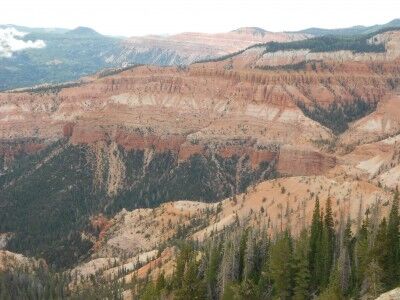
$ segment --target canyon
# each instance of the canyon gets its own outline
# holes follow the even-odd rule
[[[362,46],[367,50],[347,49],[316,49],[298,48],[314,38],[309,35],[273,34],[254,28],[244,28],[228,34],[204,35],[187,33],[166,38],[157,37],[133,38],[126,41],[126,51],[142,51],[138,44],[155,45],[184,54],[187,65],[171,66],[139,65],[89,75],[68,86],[52,85],[0,92],[0,231],[3,249],[44,259],[58,268],[66,268],[82,276],[112,277],[125,282],[148,276],[155,279],[162,272],[171,275],[177,252],[173,242],[177,237],[202,242],[238,223],[243,227],[266,227],[271,237],[289,228],[295,236],[310,225],[316,199],[320,199],[324,208],[326,199],[331,199],[336,228],[343,228],[345,220],[350,219],[353,229],[359,229],[366,212],[375,211],[378,221],[389,214],[389,204],[400,179],[400,31],[395,29],[382,30],[364,38]],[[181,63],[174,53],[167,64]],[[14,256],[11,252],[2,251],[2,256]],[[15,254],[13,260],[25,260],[21,257]],[[124,294],[129,300],[130,290]]]

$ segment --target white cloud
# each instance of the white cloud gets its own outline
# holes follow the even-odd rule
[[[39,40],[31,41],[32,40],[25,41],[20,38],[24,37],[27,33],[19,31],[12,27],[8,27],[0,30],[0,57],[11,57],[15,51],[19,51],[30,48],[44,48],[46,45],[43,40]]]
[[[1,1],[0,14],[1,24],[15,24],[33,27],[56,27],[73,28],[79,26],[91,27],[103,34],[109,34],[131,36],[147,34],[174,33],[185,31],[216,32],[224,32],[245,26],[258,26],[270,31],[296,30],[312,27],[322,27],[333,28],[357,25],[366,25],[381,24],[400,17],[400,0],[394,0],[248,0],[98,0],[94,1],[70,0],[14,0],[10,1]]]

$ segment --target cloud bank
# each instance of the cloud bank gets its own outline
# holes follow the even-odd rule
[[[31,41],[32,40],[25,41],[20,38],[24,37],[27,33],[19,31],[12,27],[7,28],[0,28],[0,57],[12,57],[14,52],[19,51],[26,49],[33,48],[44,48],[46,45],[43,40],[39,40]]]

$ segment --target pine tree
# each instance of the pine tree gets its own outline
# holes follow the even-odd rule
[[[238,285],[237,294],[237,299],[252,299],[257,300],[259,297],[257,289],[253,281],[249,280],[243,280],[239,286]]]
[[[244,259],[246,247],[248,232],[249,232],[246,228],[241,234],[239,245],[239,253],[238,251],[239,258],[238,263],[239,261],[238,268],[239,274],[238,280],[241,281],[242,279],[244,267]]]
[[[331,200],[329,196],[327,199],[325,217],[325,225],[327,232],[327,238],[328,238],[327,242],[326,265],[327,263],[326,268],[329,273],[331,273],[332,265],[333,265],[335,240],[335,234],[334,223],[331,205]]]
[[[367,269],[368,264],[370,260],[369,238],[368,225],[368,217],[363,223],[357,235],[357,238],[355,246],[355,264],[356,268],[355,272],[355,282],[356,290],[360,288],[365,277],[365,273]]]
[[[352,240],[352,236],[351,223],[350,219],[348,219],[346,225],[343,236],[343,246],[349,250],[351,246]]]
[[[289,233],[285,232],[276,238],[275,244],[271,246],[270,255],[270,271],[271,277],[273,281],[273,285],[275,294],[282,299],[287,299],[291,295],[292,283],[292,270],[291,266],[292,262],[292,257],[291,244],[290,240],[291,238]]]
[[[260,239],[258,249],[259,250],[258,253],[259,258],[257,259],[260,261],[259,270],[261,273],[261,270],[265,264],[267,260],[268,256],[268,250],[269,240],[267,230],[265,227],[261,232],[260,235]]]
[[[176,292],[175,299],[180,300],[191,299],[195,300],[206,299],[206,289],[205,285],[203,281],[197,277],[198,266],[195,257],[191,257],[189,261],[187,262],[181,288]]]
[[[341,290],[340,281],[339,271],[338,268],[334,268],[331,273],[329,281],[329,285],[327,287],[321,294],[319,298],[319,299],[324,300],[340,300],[344,299],[344,297]]]
[[[157,294],[161,294],[159,293],[165,288],[166,284],[165,275],[164,277],[164,272],[160,272],[158,276],[156,281],[156,285],[155,287],[157,291]]]
[[[294,300],[304,300],[309,299],[310,295],[309,289],[310,287],[310,277],[308,256],[309,250],[309,239],[307,231],[303,230],[300,235],[297,242],[293,260],[294,262],[294,280],[295,284],[294,291]]]
[[[225,287],[224,292],[220,299],[223,300],[230,300],[237,299],[238,297],[239,291],[238,293],[238,288],[235,284],[231,283]]]
[[[273,290],[272,285],[272,281],[270,269],[270,263],[271,259],[270,254],[270,250],[272,246],[272,243],[269,243],[268,249],[265,253],[265,256],[264,263],[261,270],[260,278],[258,284],[258,293],[261,299],[270,299],[272,296],[272,292]]]
[[[368,265],[368,267],[366,271],[366,276],[367,286],[368,288],[366,292],[372,299],[376,298],[384,291],[382,281],[383,275],[384,273],[378,262],[376,260],[372,260]]]
[[[374,260],[378,264],[380,268],[386,270],[386,268],[389,268],[388,263],[388,258],[390,250],[388,246],[388,228],[387,223],[385,217],[380,224],[373,244],[370,251],[370,257],[369,261]],[[387,279],[391,275],[386,273],[388,275],[383,279],[385,283],[389,283]],[[368,271],[368,269],[365,270]]]
[[[209,299],[216,299],[218,294],[217,288],[218,272],[220,256],[220,243],[216,241],[213,241],[212,245],[208,248],[210,248],[209,253],[207,260],[207,266],[205,274],[207,292]]]
[[[174,277],[175,277],[173,282],[176,288],[180,288],[182,284],[185,271],[185,268],[187,263],[190,259],[192,255],[192,250],[193,252],[192,246],[186,243],[180,244],[180,248],[179,253],[176,260],[175,272]]]
[[[347,247],[343,246],[342,248],[341,246],[340,254],[338,260],[338,270],[339,282],[342,292],[346,295],[348,294],[351,287],[351,263],[350,258],[349,251]]]
[[[318,255],[318,251],[321,237],[322,229],[322,222],[320,212],[320,206],[318,196],[316,200],[312,218],[311,231],[310,238],[309,261],[310,266],[311,280],[313,288],[317,288],[318,283],[318,279],[316,267],[317,263]]]
[[[400,263],[400,257],[399,222],[399,194],[397,188],[394,197],[393,202],[389,216],[387,231],[387,248],[388,250],[386,263],[384,267],[387,276],[385,276],[385,283],[388,288],[392,288],[397,285],[400,281],[399,267]]]
[[[141,300],[152,300],[159,299],[156,288],[153,282],[153,281],[150,280],[146,285],[141,296],[140,297]]]
[[[220,284],[219,284],[221,295],[224,293],[224,290],[227,285],[238,280],[239,280],[239,253],[238,238],[234,237],[232,242],[232,238],[225,241],[224,246],[223,255],[220,268],[219,280]]]
[[[244,271],[244,276],[243,276],[245,280],[252,278],[255,267],[256,254],[256,250],[255,247],[256,247],[254,238],[251,230],[247,236],[247,240],[244,258],[244,266],[243,273]]]
[[[316,281],[320,287],[324,288],[328,284],[331,271],[330,265],[331,261],[330,255],[331,253],[330,249],[331,245],[330,243],[329,236],[328,228],[325,226],[323,226],[322,231],[321,238],[317,246],[318,246],[317,251],[317,255],[315,267]]]

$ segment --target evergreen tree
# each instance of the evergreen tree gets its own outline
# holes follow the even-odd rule
[[[294,256],[294,281],[295,285],[294,290],[294,300],[304,300],[309,299],[310,295],[309,289],[310,287],[310,277],[308,256],[309,250],[309,239],[307,231],[303,230],[300,235],[296,244]]]
[[[369,238],[368,225],[368,217],[363,223],[358,233],[356,242],[355,247],[355,264],[356,268],[355,275],[355,285],[357,290],[359,290],[365,277],[365,273],[367,269],[368,264],[370,260]]]
[[[232,239],[234,240],[227,239],[224,244],[224,250],[220,268],[219,282],[220,290],[222,295],[226,286],[231,283],[239,280],[239,260],[240,260],[237,238]]]
[[[368,267],[366,271],[366,283],[367,289],[364,293],[369,296],[371,299],[375,299],[384,291],[382,282],[383,274],[383,270],[380,266],[378,262],[376,260],[372,260],[368,265]]]
[[[159,296],[157,292],[156,288],[154,284],[151,280],[149,280],[146,285],[141,296],[140,297],[141,300],[154,300],[159,299]]]
[[[257,287],[255,285],[253,281],[249,280],[243,280],[236,291],[238,292],[234,293],[238,296],[235,296],[239,299],[253,299],[255,300],[260,299],[260,300],[263,298],[259,298]]]
[[[156,287],[155,285],[157,292],[157,294],[160,294],[162,290],[166,287],[166,282],[164,274],[164,272],[160,272],[157,278],[156,283]]]
[[[215,241],[214,240],[212,244],[209,248],[209,254],[207,260],[207,266],[205,274],[207,292],[209,300],[210,299],[217,299],[218,292],[217,290],[218,272],[220,256],[220,249],[219,242]]]
[[[189,261],[187,262],[181,288],[176,292],[175,299],[180,300],[191,299],[195,300],[206,299],[206,288],[203,280],[202,280],[197,277],[198,265],[196,261],[195,257],[191,257]]]
[[[271,248],[270,253],[270,269],[271,277],[273,281],[274,293],[281,299],[287,299],[290,297],[292,290],[292,267],[291,269],[292,259],[291,238],[289,233],[285,232],[277,237],[275,243]]]
[[[351,226],[351,221],[349,218],[347,221],[343,235],[343,247],[347,248],[349,251],[352,245],[352,238],[353,240]]]
[[[315,290],[318,285],[318,277],[316,268],[318,257],[318,249],[320,248],[320,244],[322,229],[322,222],[320,212],[320,206],[318,196],[316,200],[312,218],[310,241],[309,258],[310,270],[312,281],[312,285]]]
[[[238,251],[239,258],[238,263],[239,261],[238,270],[239,274],[238,272],[239,277],[238,278],[240,282],[242,279],[244,268],[244,259],[246,247],[248,232],[250,231],[247,229],[241,232],[239,247],[239,253]]]
[[[254,275],[256,256],[256,248],[255,250],[256,244],[251,230],[247,236],[247,240],[244,258],[244,271],[243,269],[244,275],[244,279],[249,279],[253,277]]]
[[[331,271],[330,264],[331,260],[330,255],[331,251],[330,250],[330,243],[328,229],[326,226],[323,226],[321,236],[318,244],[317,245],[317,255],[315,267],[315,273],[316,275],[315,282],[322,288],[326,287],[329,281],[329,276]]]
[[[386,272],[385,283],[388,288],[392,288],[396,286],[400,281],[399,267],[400,265],[400,256],[399,223],[399,194],[397,188],[394,197],[393,202],[389,216],[387,231],[387,260],[384,268]]]
[[[260,278],[258,284],[258,295],[259,293],[261,299],[270,299],[273,291],[272,285],[272,281],[270,269],[270,250],[272,246],[272,243],[270,243],[268,249],[269,250],[265,252],[265,257],[263,266],[261,271]]]
[[[225,287],[223,294],[221,298],[223,300],[234,300],[239,298],[238,295],[239,295],[238,288],[235,284],[231,283]]]
[[[330,277],[329,284],[326,289],[322,292],[318,299],[325,300],[340,300],[344,299],[341,288],[340,284],[340,280],[339,271],[337,268],[334,268],[332,272]]]
[[[351,266],[351,262],[348,248],[343,246],[344,247],[341,247],[340,253],[337,264],[338,265],[338,269],[339,283],[342,291],[344,295],[348,294],[351,287],[351,272],[352,274]]]
[[[389,268],[388,262],[389,262],[388,258],[390,250],[388,246],[388,228],[387,223],[385,217],[380,224],[373,244],[370,251],[370,255],[369,259],[368,264],[372,261],[376,261],[380,268],[383,269]],[[386,279],[391,276],[389,274],[383,279],[387,286],[390,279]],[[368,271],[368,269],[365,270]]]
[[[333,263],[334,256],[335,238],[335,232],[333,216],[332,212],[331,201],[330,197],[328,197],[326,202],[325,219],[324,225],[325,225],[327,232],[327,243],[326,248],[327,246],[326,252],[327,250],[326,257],[326,268],[330,274]]]
[[[181,288],[185,272],[186,265],[189,261],[192,255],[193,255],[193,251],[192,246],[186,243],[182,243],[180,246],[179,253],[176,259],[176,263],[174,280],[173,282],[176,288]]]

